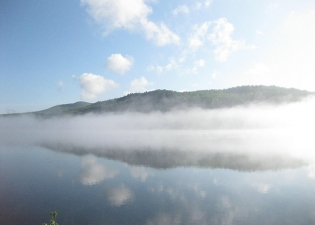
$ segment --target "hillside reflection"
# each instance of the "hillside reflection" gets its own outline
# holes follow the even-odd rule
[[[13,148],[4,148],[0,150],[1,169],[0,174],[0,196],[4,196],[1,200],[0,224],[8,225],[15,224],[41,224],[52,207],[60,212],[58,224],[74,224],[78,225],[89,224],[144,224],[148,225],[163,224],[212,224],[216,225],[229,224],[241,225],[262,224],[288,224],[287,221],[293,221],[297,224],[314,224],[313,210],[315,206],[315,175],[315,166],[311,165],[293,169],[285,169],[299,166],[302,162],[283,156],[260,157],[247,154],[230,154],[217,151],[187,151],[172,149],[141,149],[113,149],[69,147],[65,144],[45,145],[51,149],[24,146]],[[25,218],[25,213],[39,216]],[[210,169],[212,168],[230,168],[228,169]]]
[[[83,155],[92,154],[98,157],[120,161],[131,165],[149,167],[159,169],[167,169],[179,167],[219,168],[229,169],[241,171],[255,171],[276,170],[288,168],[296,168],[307,164],[303,160],[294,158],[287,155],[273,154],[266,155],[243,153],[234,153],[231,151],[222,152],[213,150],[205,151],[187,151],[175,149],[167,149],[165,148],[161,150],[143,149],[118,149],[96,148],[87,148],[58,144],[42,144],[42,146],[51,150],[59,152],[70,153],[77,155]],[[85,162],[84,166],[87,167],[88,171],[97,170],[101,172],[101,176],[110,177],[115,175],[115,171],[105,173],[103,168],[99,167],[91,162]],[[89,183],[94,181],[86,180],[85,182]]]

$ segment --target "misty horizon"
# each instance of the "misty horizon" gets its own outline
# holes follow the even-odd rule
[[[311,129],[315,126],[313,116],[315,112],[315,98],[307,98],[300,102],[281,105],[269,105],[264,104],[244,106],[222,109],[205,110],[198,108],[187,110],[176,110],[169,112],[159,112],[143,113],[131,112],[99,114],[91,114],[80,116],[55,117],[48,119],[37,118],[32,116],[6,117],[0,118],[1,128],[0,144],[9,146],[13,145],[71,146],[72,150],[85,148],[85,154],[93,153],[93,149],[104,149],[102,151],[113,149],[128,151],[147,149],[157,152],[164,149],[189,152],[216,153],[233,153],[251,155],[257,154],[266,156],[273,155],[284,155],[302,160],[311,163],[315,163],[314,144]]]

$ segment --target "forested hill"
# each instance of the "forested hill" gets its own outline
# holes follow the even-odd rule
[[[242,105],[247,105],[256,103],[281,104],[299,101],[308,96],[313,95],[315,96],[315,93],[291,88],[282,88],[274,86],[241,86],[220,90],[207,90],[188,92],[180,92],[165,90],[156,90],[143,93],[139,93],[129,94],[123,97],[110,100],[93,103],[80,102],[56,106],[45,110],[29,113],[34,115],[43,116],[72,115],[79,115],[89,113],[124,112],[125,111],[141,112],[145,112],[159,111],[164,112],[176,109],[199,108],[208,109],[225,108]]]

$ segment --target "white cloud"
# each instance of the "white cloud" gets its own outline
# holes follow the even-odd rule
[[[198,60],[194,62],[194,66],[190,72],[188,68],[187,72],[189,73],[191,72],[193,73],[197,73],[197,71],[200,67],[204,67],[205,65],[205,61],[203,59],[199,59],[201,60]]]
[[[167,64],[155,66],[151,65],[148,67],[148,71],[152,71],[157,73],[160,74],[165,72],[174,71],[174,70],[178,72],[179,72],[180,75],[187,74],[196,74],[198,71],[198,69],[205,66],[205,60],[203,59],[195,60],[191,63],[183,63],[187,61],[186,58],[189,52],[190,51],[184,51],[181,56],[177,59],[173,58],[170,58]]]
[[[189,43],[189,47],[193,50],[196,50],[204,44],[205,40],[205,35],[206,35],[208,31],[210,26],[211,26],[211,22],[209,21],[210,22],[205,22],[201,25],[200,26],[196,25],[194,27],[194,33],[190,35],[190,36],[188,39]]]
[[[113,54],[107,58],[106,68],[120,74],[123,74],[129,70],[130,70],[133,64],[133,59],[130,57],[125,57],[120,54]]]
[[[213,0],[205,0],[203,3],[199,2],[197,2],[194,8],[195,10],[199,10],[203,8],[201,7],[207,8],[211,5],[212,1]]]
[[[181,13],[182,14],[189,14],[190,12],[189,8],[185,5],[180,5],[182,6],[179,6],[172,11],[173,15],[177,16],[177,15]]]
[[[82,91],[81,94],[81,98],[84,99],[94,99],[98,97],[96,96],[111,89],[114,88],[118,87],[118,83],[117,85],[113,80],[108,80],[101,76],[90,73],[85,73],[78,77],[79,78],[73,77],[76,79],[80,82],[80,86]]]
[[[214,79],[217,79],[220,74],[216,71],[214,71],[212,75],[213,80]]]
[[[199,48],[199,47],[203,45],[203,40],[202,42],[198,36],[192,36],[194,37],[190,37],[189,40],[189,46],[191,49],[195,49],[195,50]]]
[[[214,51],[215,56],[215,60],[223,62],[226,61],[228,57],[231,53],[241,49],[244,49],[246,47],[244,42],[242,41],[233,40],[230,35],[234,32],[234,28],[233,24],[229,23],[226,18],[221,18],[214,22],[216,24],[212,32],[208,37],[212,44],[216,47]]]
[[[159,26],[153,22],[148,20],[148,15],[152,12],[152,8],[145,4],[145,0],[81,0],[81,4],[84,6],[87,6],[87,11],[97,23],[99,23],[105,31],[105,34],[107,34],[113,30],[118,29],[136,30],[140,30],[144,32],[147,38],[147,39],[151,40],[160,46],[168,44],[178,44],[180,39],[177,35],[172,32],[165,24],[161,23]]]
[[[155,66],[151,65],[148,67],[148,71],[153,71],[159,74],[164,72],[169,71],[176,69],[178,69],[183,62],[185,61],[185,57],[182,57],[177,60],[173,58],[170,58],[168,63],[166,65],[162,66],[161,65]]]
[[[275,9],[279,7],[279,4],[275,3],[272,3],[267,6],[267,7],[269,11],[275,10]]]
[[[107,194],[108,199],[110,203],[114,206],[118,207],[127,203],[133,200],[133,195],[130,189],[122,185],[121,187],[110,189]]]
[[[163,67],[161,66],[157,66],[156,68],[158,73],[162,73],[163,71]]]
[[[205,61],[203,59],[195,61],[195,63],[194,63],[196,67],[203,67],[205,65]]]
[[[164,67],[162,66],[158,66],[150,65],[149,67],[148,65],[147,71],[151,72],[155,72],[159,74],[162,74],[160,73],[164,72]]]
[[[204,5],[206,8],[210,6],[212,2],[212,0],[206,0],[204,3]]]
[[[133,79],[135,80],[131,81],[130,86],[130,92],[142,92],[147,91],[147,87],[153,84],[153,82],[149,82],[145,77],[141,77],[140,79]]]
[[[260,30],[256,30],[256,35],[263,35],[263,32]]]
[[[196,10],[200,10],[202,8],[202,4],[199,2],[197,2],[194,8]]]
[[[146,20],[148,15],[148,14],[152,13],[152,8],[145,4],[144,0],[81,0],[81,4],[87,7],[87,12],[99,23],[106,29],[109,30],[120,28],[133,29],[140,24],[142,20]]]
[[[142,23],[143,29],[144,27],[145,34],[148,40],[152,40],[154,42],[159,46],[161,46],[169,44],[179,44],[180,40],[180,38],[170,30],[168,28],[164,23],[160,23],[160,26],[159,26],[154,23],[150,21],[145,21]]]

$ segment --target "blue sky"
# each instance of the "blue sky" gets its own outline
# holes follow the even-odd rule
[[[80,101],[95,102],[120,97],[128,93],[141,92],[157,89],[168,89],[178,91],[188,91],[210,89],[219,89],[242,85],[274,85],[315,91],[315,0],[269,0],[263,1],[241,0],[101,0],[12,0],[0,2],[0,113],[35,111],[56,105]]]

